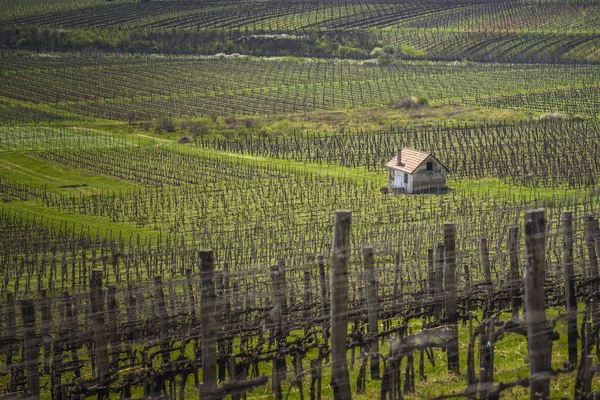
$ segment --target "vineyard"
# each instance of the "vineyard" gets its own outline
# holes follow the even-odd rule
[[[600,309],[598,284],[600,251],[600,101],[600,4],[591,0],[400,0],[240,0],[233,1],[177,0],[5,0],[0,11],[0,399],[276,399],[580,399],[600,397]],[[390,187],[385,165],[405,147],[430,153],[449,171],[446,188],[413,195],[398,194]]]
[[[9,54],[4,58],[0,80],[5,101],[1,106],[7,111],[1,121],[6,124],[28,123],[41,118],[41,112],[57,115],[49,119],[84,121],[98,119],[121,120],[146,120],[166,115],[173,118],[192,117],[198,115],[247,115],[276,114],[391,105],[408,96],[424,96],[433,102],[441,104],[479,104],[548,112],[558,111],[589,116],[597,116],[599,66],[585,65],[575,66],[423,62],[407,61],[388,66],[348,61],[297,61],[263,60],[241,57],[226,58],[154,57],[121,55]],[[65,63],[81,57],[72,67],[64,68]]]

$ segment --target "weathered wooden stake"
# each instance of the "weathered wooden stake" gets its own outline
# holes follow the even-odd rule
[[[393,290],[394,298],[397,304],[401,304],[402,291],[402,287],[400,284],[401,279],[400,274],[401,274],[402,258],[402,251],[398,250],[395,255],[394,274],[394,281]]]
[[[70,297],[67,291],[63,292],[65,315],[67,330],[67,335],[72,345],[71,348],[71,357],[72,361],[76,366],[74,372],[75,377],[78,378],[81,376],[79,367],[76,367],[79,362],[77,349],[75,344],[77,340],[77,323],[76,318],[73,311],[73,305]]]
[[[160,348],[162,355],[163,363],[167,364],[170,360],[169,343],[169,328],[168,317],[162,284],[162,276],[154,276],[154,288],[155,312],[159,319],[160,333]]]
[[[567,317],[567,323],[568,345],[569,363],[576,366],[578,357],[577,350],[577,342],[578,338],[577,327],[577,301],[575,295],[575,287],[573,265],[573,217],[571,211],[562,211],[563,231],[563,259],[564,283]]]
[[[279,288],[280,296],[282,296],[282,314],[285,315],[288,313],[288,300],[286,295],[288,292],[286,277],[287,268],[286,267],[285,259],[282,258],[278,260],[279,276],[278,274],[279,284]]]
[[[484,328],[480,333],[480,346],[479,350],[480,364],[479,387],[478,386],[479,394],[479,398],[483,400],[487,399],[489,390],[493,383],[493,374],[494,356],[493,352],[494,342],[494,318],[492,317]]]
[[[520,289],[521,284],[519,262],[519,233],[517,227],[510,227],[508,235],[508,245],[510,269],[511,306],[511,312],[512,318],[517,319],[519,318],[519,310],[521,306]]]
[[[377,300],[377,283],[375,278],[374,265],[374,251],[373,247],[369,246],[363,248],[365,277],[366,298],[368,317],[368,331],[369,335],[374,336],[375,340],[370,344],[370,369],[371,379],[378,380],[380,379],[379,353],[379,344],[377,338],[378,331]]]
[[[23,324],[24,355],[27,378],[27,383],[28,399],[40,399],[39,380],[39,369],[38,365],[39,345],[36,335],[35,314],[35,308],[33,300],[31,298],[27,298],[21,301],[21,312]]]
[[[272,305],[273,303],[272,317],[274,325],[274,337],[278,348],[283,335],[282,314],[284,306],[284,297],[283,288],[281,284],[281,270],[276,264],[270,267],[270,272],[272,283]],[[273,388],[276,400],[282,400],[283,396],[281,382],[285,379],[286,371],[285,359],[279,359],[279,354],[277,354],[273,364],[272,374],[273,380]],[[282,362],[283,361],[283,369],[282,366]]]
[[[322,330],[323,328],[323,341],[326,347],[329,342],[329,336],[330,332],[329,325],[329,321],[325,318],[330,318],[330,310],[329,306],[330,302],[330,297],[328,281],[329,282],[325,269],[324,257],[320,254],[317,259],[319,274],[321,294],[321,316],[323,319]],[[327,360],[328,362],[328,356],[326,356]],[[320,391],[320,385],[319,388]]]
[[[346,210],[336,211],[333,244],[332,283],[331,337],[332,373],[331,384],[334,390],[334,398],[344,400],[352,398],[346,354],[347,350],[347,340],[348,282],[348,267],[350,236],[351,212]]]
[[[121,350],[121,342],[118,328],[117,326],[118,312],[116,296],[116,287],[112,285],[108,287],[107,295],[109,335],[111,350],[111,365],[113,370],[117,371],[119,366],[118,363]]]
[[[485,237],[481,237],[480,242],[482,266],[482,270],[484,277],[484,283],[488,284],[492,284],[491,273],[488,244],[487,245],[487,240]]]
[[[591,279],[590,291],[591,297],[591,304],[590,304],[592,315],[592,319],[595,325],[599,323],[598,319],[598,301],[595,296],[598,291],[598,284],[597,280],[598,276],[598,261],[596,249],[595,237],[598,231],[598,221],[594,218],[593,214],[590,213],[585,215],[584,231],[585,233],[585,241],[588,253],[589,269],[589,276]]]
[[[528,347],[530,367],[530,400],[537,400],[548,397],[550,393],[551,349],[551,341],[546,323],[545,306],[545,293],[544,288],[546,268],[545,254],[546,236],[546,222],[544,209],[538,209],[527,212],[525,216],[526,256],[526,264],[524,280],[525,286],[525,299],[528,334]]]
[[[303,301],[305,310],[306,310],[304,314],[305,318],[309,318],[310,314],[311,292],[311,284],[310,286],[311,278],[311,271],[308,269],[304,271],[304,277],[303,282],[304,290]],[[314,258],[311,260],[314,261]]]
[[[428,276],[428,293],[432,296],[436,295],[435,294],[435,274],[436,274],[435,270],[434,253],[434,248],[433,250],[432,248],[427,250],[427,254]]]
[[[200,400],[207,400],[216,398],[213,394],[217,388],[217,375],[216,367],[217,363],[216,352],[216,302],[214,272],[214,264],[213,251],[209,249],[200,250],[199,256],[201,287],[201,300],[200,313],[202,337],[201,347],[202,353],[202,384],[200,390]]]
[[[50,301],[47,296],[47,289],[43,289],[40,291],[41,301],[42,333],[42,340],[44,351],[44,373],[49,375],[52,356],[51,351],[52,347],[51,345],[52,339],[50,331],[51,331],[51,322]]]
[[[13,354],[16,336],[16,318],[15,303],[14,296],[12,292],[6,292],[7,308],[6,316],[7,328],[7,334],[6,338],[8,343],[6,350],[6,363],[8,371],[10,375],[10,385],[13,386],[14,382],[15,375],[12,370],[14,368],[13,363]]]
[[[100,389],[98,393],[98,398],[102,399],[109,396],[106,387],[109,383],[110,377],[108,353],[106,333],[104,313],[104,296],[102,288],[103,278],[103,269],[93,269],[90,282],[90,296],[91,316],[93,323],[93,329],[95,345],[95,351],[97,367],[99,379]]]
[[[441,318],[443,308],[444,300],[443,288],[444,280],[444,243],[438,243],[436,249],[436,257],[435,290],[435,296],[434,317],[437,321],[437,319]]]
[[[457,299],[456,278],[456,227],[454,223],[445,223],[443,228],[444,236],[445,269],[444,273],[445,285],[445,315],[449,324],[454,326],[454,332],[452,340],[447,346],[448,362],[448,367],[449,371],[458,374],[459,372],[459,360],[458,329]]]

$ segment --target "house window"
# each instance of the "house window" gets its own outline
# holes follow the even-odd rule
[[[404,183],[407,184],[408,182],[408,174],[406,173],[402,174],[404,175]]]
[[[426,165],[426,171],[433,171],[433,163],[432,161],[428,161]]]

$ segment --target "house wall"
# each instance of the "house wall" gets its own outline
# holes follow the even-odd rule
[[[391,185],[395,188],[405,188],[404,177],[405,173],[401,171],[395,170],[394,171],[394,178],[393,185]],[[410,174],[409,176],[409,183],[410,181]]]
[[[446,177],[447,173],[446,169],[431,156],[424,161],[422,165],[417,168],[410,177],[409,182],[410,182],[410,186],[407,191],[409,193],[424,191],[432,189],[440,189],[446,187]],[[429,161],[433,162],[433,171],[427,171],[426,166]]]

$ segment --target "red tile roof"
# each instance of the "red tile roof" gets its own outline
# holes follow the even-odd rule
[[[401,163],[402,164],[398,165],[397,160],[397,155],[392,158],[386,165],[387,168],[389,168],[405,172],[411,174],[432,154],[407,148],[401,149]]]

